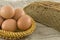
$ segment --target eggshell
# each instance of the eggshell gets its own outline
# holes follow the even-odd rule
[[[18,19],[17,24],[18,28],[21,30],[26,30],[31,26],[32,22],[31,17],[27,15],[26,15],[22,16],[22,17]]]
[[[5,20],[2,24],[2,30],[11,31],[16,31],[16,27],[17,29],[16,25],[16,21],[13,19],[9,19]]]
[[[0,11],[1,13],[0,14],[2,17],[7,19],[8,18],[12,18],[14,16],[15,12],[13,7],[8,5],[6,5],[2,7]]]
[[[21,8],[16,8],[15,11],[14,19],[17,20],[22,16],[26,14],[25,13],[23,9]]]
[[[4,20],[1,16],[0,16],[0,28],[2,24]]]

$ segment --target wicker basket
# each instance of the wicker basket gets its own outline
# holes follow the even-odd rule
[[[0,36],[1,38],[10,39],[15,39],[13,38],[18,39],[20,39],[21,38],[29,35],[32,34],[32,33],[35,29],[35,23],[33,19],[32,24],[32,25],[28,30],[24,31],[16,32],[11,32],[3,30],[0,30]]]

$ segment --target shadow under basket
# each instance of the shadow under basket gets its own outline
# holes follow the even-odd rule
[[[32,24],[32,25],[28,30],[24,31],[19,32],[21,31],[17,32],[11,32],[3,30],[0,30],[0,38],[9,39],[15,39],[13,38],[20,39],[21,38],[29,35],[32,34],[32,33],[35,29],[36,28],[35,25],[35,21],[33,19]]]

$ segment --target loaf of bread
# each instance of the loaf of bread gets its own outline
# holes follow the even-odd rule
[[[44,1],[40,2],[35,2],[30,4],[24,8],[25,12],[29,15],[33,17],[35,20],[36,21],[42,24],[46,25],[55,29],[59,31],[60,31],[60,3],[47,1]]]

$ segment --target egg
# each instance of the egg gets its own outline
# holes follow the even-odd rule
[[[4,18],[9,19],[7,18],[12,18],[14,16],[15,12],[13,7],[9,5],[6,5],[2,7],[0,11],[0,15]]]
[[[1,16],[0,16],[0,28],[2,24],[4,20]]]
[[[25,13],[23,9],[21,8],[16,8],[15,11],[14,19],[17,20],[22,16],[26,14]]]
[[[31,17],[27,15],[26,15],[22,16],[22,17],[18,19],[17,24],[18,28],[21,30],[27,30],[29,27],[30,29],[30,27],[32,23]]]
[[[17,29],[16,25],[16,21],[13,19],[9,19],[5,20],[2,24],[1,28],[3,29],[1,30],[12,31],[16,31],[16,27]]]

